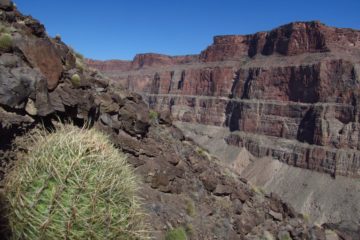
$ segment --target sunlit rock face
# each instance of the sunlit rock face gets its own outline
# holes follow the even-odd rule
[[[141,93],[152,107],[160,111],[169,111],[175,120],[209,125],[222,126],[236,133],[248,133],[234,135],[224,140],[229,144],[245,148],[257,157],[271,156],[291,165],[336,175],[360,177],[359,109],[360,69],[360,32],[352,29],[342,29],[330,27],[316,22],[297,22],[288,24],[267,32],[261,32],[251,35],[216,36],[213,43],[198,55],[174,57],[156,54],[147,54],[137,55],[133,61],[88,61],[90,66],[98,69],[126,88]],[[282,144],[274,144],[274,139]],[[260,137],[263,141],[254,140]]]

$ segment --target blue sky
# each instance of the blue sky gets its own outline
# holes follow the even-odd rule
[[[58,34],[62,36],[63,41],[70,45],[87,57],[97,59],[132,59],[136,53],[154,52],[172,55],[195,54],[206,48],[212,41],[213,36],[228,34],[246,34],[271,29],[283,24],[293,21],[318,20],[332,26],[360,29],[360,0],[300,0],[296,1],[288,0],[152,0],[104,0],[100,1],[84,0],[63,0],[59,1],[43,0],[13,0],[24,14],[31,15],[42,22],[51,36]]]

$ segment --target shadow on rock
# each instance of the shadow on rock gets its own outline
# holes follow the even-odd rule
[[[6,203],[4,194],[2,190],[0,190],[0,239],[2,239],[6,240],[10,239],[10,231],[8,219],[5,217],[7,216],[6,211]]]

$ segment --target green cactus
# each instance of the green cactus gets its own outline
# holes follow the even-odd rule
[[[71,81],[74,86],[80,86],[81,80],[80,76],[78,75],[80,74],[73,74],[71,78]]]
[[[0,36],[0,50],[4,50],[6,51],[12,48],[13,43],[13,39],[11,35],[12,34],[6,33],[2,33]]]
[[[70,125],[66,125],[58,128],[55,133],[47,134],[42,131],[36,131],[31,136],[28,153],[23,158],[18,160],[15,167],[8,175],[5,182],[5,193],[8,204],[8,216],[12,233],[12,239],[128,239],[147,239],[145,217],[137,196],[138,183],[133,171],[127,163],[125,158],[110,142],[107,136],[93,129],[88,130],[80,129]]]

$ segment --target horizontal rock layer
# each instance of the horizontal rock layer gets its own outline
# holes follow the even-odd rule
[[[247,137],[239,137],[236,144],[247,147],[250,152],[257,156],[271,155],[289,164],[318,171],[355,177],[360,177],[360,164],[358,159],[360,147],[359,142],[360,32],[355,30],[332,28],[316,22],[298,22],[282,26],[269,32],[264,32],[243,36],[236,35],[215,37],[213,44],[197,56],[187,57],[169,57],[151,54],[141,58],[145,60],[140,65],[138,56],[124,68],[122,64],[117,69],[113,62],[89,61],[91,66],[97,67],[116,82],[131,90],[141,93],[145,96],[152,107],[160,111],[170,111],[173,117],[178,120],[225,127],[231,130],[253,135],[279,139],[282,147],[277,146],[272,140],[266,145],[259,136],[254,141]]]
[[[163,95],[150,95],[149,103],[160,111],[170,110],[175,119],[186,122],[229,127],[231,131],[243,133],[232,135],[225,140],[228,144],[247,148],[249,152],[258,157],[271,156],[288,164],[327,173],[334,175],[342,175],[354,177],[360,177],[360,171],[359,130],[359,123],[350,122],[345,124],[340,121],[346,114],[346,109],[351,112],[352,106],[337,104],[305,104],[263,101],[255,100],[229,100],[225,98]]]
[[[321,52],[331,51],[335,49],[348,49],[348,47],[355,47],[359,49],[359,32],[349,29],[338,29],[329,27],[315,21],[313,22],[296,22],[285,25],[268,32],[260,32],[252,35],[238,36],[240,35],[226,36],[218,36],[214,38],[214,44],[201,53],[200,56],[204,61],[217,61],[232,58],[237,58],[246,55],[252,57],[258,54],[266,55],[279,54],[290,56],[306,53]]]
[[[327,222],[336,223],[342,221],[351,221],[360,217],[360,201],[360,186],[358,183],[358,179],[341,176],[337,176],[333,178],[329,175],[290,165],[285,162],[292,153],[293,149],[301,156],[298,149],[307,149],[312,155],[319,150],[329,151],[331,155],[331,149],[316,149],[311,146],[307,146],[292,140],[286,140],[282,138],[269,137],[241,132],[232,132],[222,127],[177,121],[174,124],[182,130],[186,138],[192,139],[197,143],[209,150],[210,155],[222,157],[222,164],[230,164],[235,171],[251,183],[267,192],[273,192],[279,195],[283,199],[290,203],[298,211],[308,216],[310,220],[320,224]],[[275,145],[276,149],[271,155],[277,157],[281,156],[282,161],[276,161],[271,157],[266,157],[258,158],[253,156],[245,148],[238,148],[244,145],[258,156],[262,156],[264,150],[267,146]],[[296,160],[298,160],[295,164],[299,166],[301,158]]]
[[[198,149],[195,143],[186,139],[181,131],[172,125],[165,116],[154,117],[140,95],[126,91],[109,84],[107,79],[82,65],[81,57],[63,43],[59,37],[52,39],[47,36],[43,25],[30,17],[23,16],[15,7],[10,0],[0,0],[0,23],[11,35],[14,42],[10,48],[0,48],[0,239],[8,239],[6,203],[3,198],[2,179],[7,177],[8,167],[30,150],[23,140],[24,134],[30,134],[30,130],[41,126],[53,131],[60,122],[70,122],[83,128],[95,127],[107,133],[112,143],[124,153],[142,182],[140,194],[149,222],[151,238],[164,239],[167,232],[178,227],[185,227],[191,235],[191,239],[231,239],[288,238],[325,239],[328,227],[313,226],[307,223],[303,217],[273,194],[264,194],[248,185],[246,180],[232,177],[232,171],[219,165],[216,160]],[[157,56],[165,61],[154,61],[145,56],[134,65],[138,67],[161,64],[169,60],[171,65],[193,61],[193,57],[170,58]],[[161,80],[156,73],[150,85],[151,92],[158,92]],[[335,226],[331,227],[339,236],[350,233]],[[67,230],[71,231],[70,224]]]

